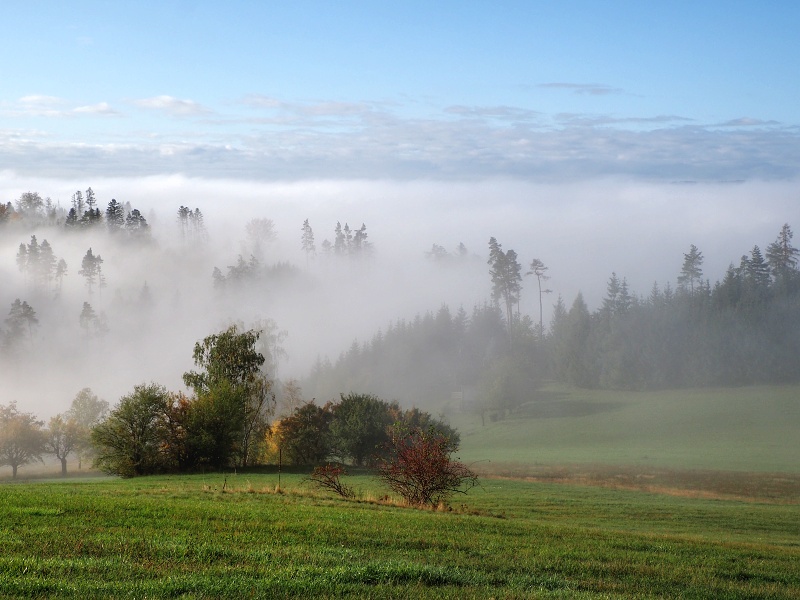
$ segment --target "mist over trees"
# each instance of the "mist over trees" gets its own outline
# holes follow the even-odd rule
[[[407,273],[426,272],[425,284],[406,279],[408,297],[466,296],[466,302],[431,301],[415,315],[396,314],[389,293],[378,303],[373,289],[398,278],[397,266],[383,263],[365,224],[352,229],[346,220],[335,222],[327,239],[312,227],[311,217],[291,224],[288,242],[271,218],[242,214],[242,227],[223,240],[213,238],[201,209],[182,205],[167,218],[144,214],[125,201],[101,201],[90,188],[72,195],[69,210],[32,191],[0,206],[0,242],[8,276],[0,293],[4,314],[0,327],[1,366],[9,390],[21,390],[47,364],[54,381],[70,381],[67,390],[99,385],[123,374],[167,383],[165,390],[178,388],[181,373],[191,373],[191,353],[181,351],[211,331],[256,331],[256,352],[265,358],[260,371],[269,377],[268,384],[192,380],[192,396],[168,394],[164,426],[178,440],[187,430],[206,431],[244,406],[241,420],[190,448],[172,443],[174,464],[247,464],[255,459],[249,439],[265,437],[269,424],[295,418],[326,423],[325,404],[348,394],[372,395],[410,411],[415,406],[434,411],[474,410],[491,419],[523,413],[539,397],[538,389],[549,380],[591,388],[635,389],[796,381],[800,377],[798,252],[790,225],[785,223],[772,242],[751,246],[722,273],[706,273],[702,239],[674,258],[674,282],[656,282],[646,293],[631,289],[624,275],[611,272],[601,304],[592,310],[580,294],[569,302],[557,294],[548,324],[543,311],[553,274],[562,281],[570,275],[554,271],[543,247],[539,258],[521,256],[493,235],[479,252],[460,243],[450,251],[437,243],[419,248],[417,259],[406,259]],[[55,409],[48,452],[58,459],[78,452],[69,442],[68,414]],[[336,321],[340,310],[383,315],[384,326],[355,334]],[[308,358],[306,372],[281,378],[281,368],[300,349]],[[317,330],[337,339],[338,348],[318,347]],[[334,452],[358,463],[366,458],[338,450]],[[158,390],[133,389],[152,399]],[[61,390],[50,399],[51,406],[66,396]],[[125,398],[136,383],[127,379]],[[197,404],[190,420],[187,402]],[[209,364],[197,363],[199,377]],[[522,312],[528,299],[532,315]]]
[[[703,253],[692,243],[677,271],[677,287],[655,283],[646,297],[631,291],[625,278],[612,273],[601,306],[592,313],[579,293],[568,310],[559,296],[548,331],[515,309],[522,289],[521,268],[515,251],[505,251],[493,236],[489,242],[488,274],[492,285],[492,303],[474,307],[470,315],[460,306],[455,316],[447,305],[411,320],[394,322],[363,345],[356,342],[334,362],[318,359],[304,385],[323,397],[330,389],[355,387],[405,399],[440,398],[452,410],[471,408],[500,417],[522,409],[537,398],[536,390],[543,382],[554,380],[580,387],[612,389],[651,389],[700,386],[720,386],[799,381],[800,377],[800,273],[790,225],[784,225],[764,257],[757,245],[728,268],[723,279],[712,285],[703,272]],[[548,269],[540,259],[532,259],[529,275],[535,276],[538,299],[551,290],[541,289]]]

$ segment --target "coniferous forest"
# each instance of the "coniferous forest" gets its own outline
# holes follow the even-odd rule
[[[491,238],[489,268],[493,284],[493,299],[469,312],[444,306],[408,321],[395,321],[365,344],[354,343],[335,363],[317,361],[307,384],[313,388],[361,386],[387,394],[414,398],[436,389],[442,396],[456,389],[455,400],[505,414],[536,398],[535,390],[544,382],[554,380],[579,387],[635,390],[795,382],[800,380],[800,274],[791,225],[785,224],[763,254],[757,245],[730,265],[722,277],[713,283],[703,270],[703,252],[692,244],[677,266],[676,284],[655,282],[646,295],[630,290],[625,278],[611,273],[602,305],[592,312],[580,293],[569,306],[558,296],[549,327],[515,311],[521,289],[522,269],[513,250],[505,251]],[[548,278],[544,264],[535,258],[528,273],[542,282]]]
[[[800,272],[790,224],[783,224],[762,251],[758,244],[731,261],[725,273],[705,273],[701,239],[675,260],[675,281],[654,282],[650,290],[631,290],[623,274],[611,273],[602,303],[592,311],[579,293],[574,299],[548,296],[548,266],[538,258],[524,260],[492,236],[484,250],[458,245],[452,253],[436,243],[419,253],[419,262],[443,273],[466,268],[476,289],[489,289],[482,303],[438,305],[411,318],[387,314],[385,324],[366,341],[341,336],[339,357],[320,352],[305,376],[280,382],[279,364],[286,354],[282,343],[295,333],[261,312],[256,320],[267,370],[279,398],[286,383],[294,396],[323,403],[349,392],[375,394],[406,406],[445,407],[450,410],[476,409],[506,416],[537,399],[537,389],[553,380],[578,387],[634,390],[789,382],[800,380]],[[219,331],[236,321],[246,330],[239,308],[263,305],[280,294],[302,297],[321,292],[315,281],[321,270],[333,268],[340,292],[368,278],[376,250],[364,224],[359,229],[336,223],[331,241],[316,242],[309,220],[295,226],[295,260],[269,252],[278,233],[270,218],[248,220],[238,256],[209,251],[209,235],[201,210],[180,206],[171,222],[161,224],[180,248],[168,247],[139,210],[112,198],[104,211],[91,188],[74,194],[69,211],[31,191],[0,206],[0,236],[20,241],[13,256],[23,286],[3,292],[11,300],[0,330],[4,362],[28,361],[48,344],[42,312],[59,313],[66,281],[72,280],[72,311],[65,320],[86,347],[121,329],[130,342],[143,330],[157,336],[159,326],[152,315],[160,303],[171,322],[190,311],[191,298],[159,281],[153,264],[148,265],[150,280],[129,278],[123,292],[105,266],[115,258],[108,252],[153,257],[164,251],[192,277],[195,295],[214,299],[216,310],[229,310],[228,322],[218,324]],[[66,262],[46,238],[54,236],[62,244],[82,247],[79,264]],[[521,314],[519,307],[522,293],[537,297],[538,315]],[[212,332],[193,330],[194,340]],[[551,318],[544,322],[542,308],[547,305]],[[199,268],[198,255],[207,259]]]

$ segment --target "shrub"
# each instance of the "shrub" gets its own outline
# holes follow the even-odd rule
[[[348,474],[342,465],[329,465],[315,467],[310,477],[310,481],[320,488],[332,491],[344,498],[353,498],[355,494],[352,488],[341,481],[340,477]]]
[[[451,458],[451,453],[457,449],[449,437],[436,428],[423,429],[419,427],[409,428],[397,423],[391,430],[386,457],[379,462],[378,469],[380,478],[410,505],[434,505],[445,502],[455,493],[465,493],[477,484],[477,475],[462,463]]]

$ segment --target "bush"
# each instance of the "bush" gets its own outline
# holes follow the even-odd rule
[[[465,493],[477,484],[477,475],[461,462],[451,459],[451,453],[457,449],[449,437],[436,428],[423,429],[418,427],[409,428],[397,423],[390,431],[390,441],[387,448],[387,456],[380,461],[378,467],[380,478],[410,505],[435,505],[441,502],[445,502],[455,493]]]
[[[310,477],[310,481],[320,488],[332,491],[344,498],[351,498],[355,497],[355,493],[352,488],[341,481],[340,477],[348,474],[342,465],[329,465],[315,467]]]

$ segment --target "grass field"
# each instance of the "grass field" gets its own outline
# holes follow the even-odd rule
[[[298,475],[283,475],[284,493],[275,494],[276,474],[238,474],[46,483],[0,485],[0,597],[92,598],[232,597],[501,598],[800,598],[800,505],[699,500],[593,487],[490,480],[454,503],[455,511],[439,512],[327,497],[308,488]],[[381,494],[368,476],[355,476],[355,486],[365,499]]]
[[[800,385],[645,392],[588,391],[551,387],[540,391],[537,399],[522,408],[520,416],[500,421],[486,420],[485,426],[478,415],[454,415],[452,421],[462,435],[461,458],[470,464],[488,460],[497,470],[541,465],[594,464],[635,466],[645,469],[696,469],[753,472],[800,473]]]
[[[452,419],[462,433],[462,458],[484,472],[480,487],[453,499],[451,511],[420,510],[399,506],[374,479],[363,473],[350,478],[359,498],[348,502],[312,489],[301,474],[282,474],[281,493],[276,493],[277,472],[121,479],[101,477],[21,481],[0,486],[0,598],[217,598],[221,597],[503,598],[800,598],[800,386],[650,393],[579,392],[550,388],[513,420],[489,422],[468,415]]]

